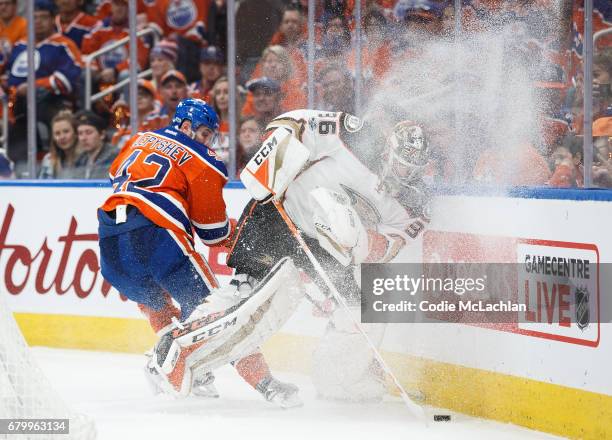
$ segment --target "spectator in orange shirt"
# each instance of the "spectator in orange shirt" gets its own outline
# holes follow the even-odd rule
[[[263,51],[261,62],[261,77],[265,77],[275,81],[280,87],[281,96],[280,107],[281,112],[285,112],[305,107],[306,103],[306,98],[303,89],[304,83],[302,79],[295,76],[293,65],[286,50],[281,46],[270,46]],[[253,96],[249,92],[242,110],[242,115],[247,116],[255,114]]]
[[[16,0],[0,0],[0,65],[3,69],[9,57],[13,47],[17,41],[27,38],[27,23],[26,19],[20,16],[16,15],[17,7]]]
[[[307,29],[301,8],[294,5],[289,5],[284,9],[279,27],[277,31],[270,40],[269,46],[279,45],[284,47],[287,51],[291,59],[296,70],[302,78],[306,78],[307,72],[307,66],[305,60],[307,49],[306,43],[307,35]]]
[[[164,39],[158,42],[153,48],[150,53],[149,59],[153,77],[152,81],[155,87],[159,90],[161,82],[161,78],[170,70],[174,70],[178,59],[178,45],[173,41]]]
[[[225,67],[225,57],[219,48],[212,46],[201,48],[199,70],[201,75],[201,79],[192,83],[189,91],[190,97],[202,99],[208,102],[212,102],[211,97],[211,91],[216,81],[224,75]]]
[[[111,4],[112,13],[110,18],[105,20],[89,34],[83,38],[82,46],[83,54],[90,54],[111,43],[122,39],[129,36],[128,21],[128,5],[126,0],[113,0]],[[99,57],[91,67],[97,70],[98,76],[97,80],[104,85],[115,84],[118,80],[118,76],[123,72],[127,73],[129,65],[129,44],[125,44]],[[140,37],[137,41],[138,51],[138,62],[141,69],[145,67],[147,63],[149,48]]]
[[[167,126],[173,119],[178,103],[182,100],[188,98],[188,87],[186,78],[179,70],[170,70],[161,78],[159,91],[162,102],[161,108],[147,117],[145,121],[149,130],[155,130]]]
[[[281,22],[278,29],[272,37],[270,41],[269,45],[281,45],[287,48],[298,48],[303,44],[307,37],[307,29],[304,25],[304,19],[300,8],[294,5],[289,5],[284,8],[282,15]]]
[[[275,117],[282,113],[280,105],[281,99],[281,89],[278,82],[270,78],[264,77],[247,82],[247,87],[253,98],[253,107],[254,113],[253,115],[259,124],[265,127]],[[246,117],[251,115],[242,115]]]
[[[83,37],[88,34],[97,26],[102,23],[96,18],[82,11],[83,0],[55,0],[58,10],[58,14],[56,17],[56,27],[58,31],[68,38],[74,41],[81,50]]]
[[[392,60],[391,47],[391,42],[388,36],[389,32],[389,24],[383,14],[377,9],[371,9],[364,15],[364,24],[365,44],[363,48],[363,63],[364,75],[366,80],[373,79],[379,82],[390,68]],[[355,59],[354,51],[351,61],[351,67],[354,67]]]

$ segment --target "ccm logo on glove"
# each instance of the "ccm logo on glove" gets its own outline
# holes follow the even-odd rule
[[[258,152],[254,158],[254,160],[255,164],[260,165],[270,153],[276,146],[278,142],[276,137],[273,137],[270,142],[269,142],[262,147]]]

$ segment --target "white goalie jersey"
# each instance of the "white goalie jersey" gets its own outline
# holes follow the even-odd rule
[[[379,178],[357,158],[352,150],[356,145],[347,145],[347,139],[355,138],[353,135],[362,129],[362,121],[356,117],[342,112],[328,112],[313,110],[298,110],[283,114],[272,121],[268,126],[268,130],[283,128],[289,130],[309,151],[308,159],[301,171],[289,185],[285,191],[283,204],[292,221],[307,235],[314,238],[318,236],[313,219],[313,205],[310,195],[316,189],[321,187],[348,196],[351,204],[368,234],[367,262],[385,262],[394,258],[402,247],[417,235],[423,229],[426,219],[409,207],[404,206],[399,199],[393,198],[380,189]],[[359,147],[373,148],[383,150],[385,145],[368,145]]]

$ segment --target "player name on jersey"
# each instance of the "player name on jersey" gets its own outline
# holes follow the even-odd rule
[[[141,147],[159,152],[174,161],[180,166],[193,158],[193,155],[191,154],[183,147],[179,143],[167,138],[160,137],[160,135],[151,133],[151,134],[141,136],[134,144],[134,147]]]

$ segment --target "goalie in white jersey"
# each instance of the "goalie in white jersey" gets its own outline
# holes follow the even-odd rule
[[[270,199],[280,200],[289,217],[301,232],[308,245],[340,293],[350,302],[358,305],[359,287],[356,268],[363,262],[389,262],[424,229],[429,220],[427,213],[427,190],[422,178],[428,159],[427,142],[421,127],[413,122],[405,121],[389,127],[388,131],[348,114],[309,110],[297,110],[279,116],[267,126],[267,139],[240,176],[253,198],[242,214],[228,259],[228,265],[236,269],[235,284],[247,288],[265,276],[279,260],[287,256],[314,281],[323,293],[327,289]],[[384,381],[377,363],[358,333],[333,314],[327,333],[314,355],[314,382],[321,397],[356,400],[379,399],[384,391]],[[369,325],[370,338],[381,344],[385,326]]]

